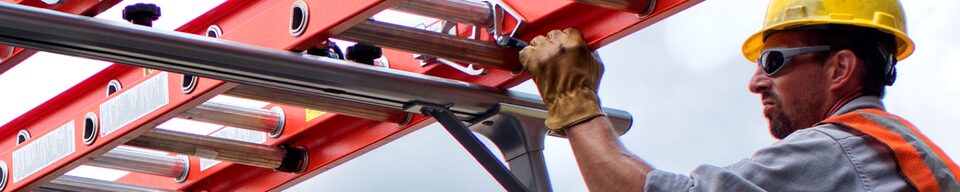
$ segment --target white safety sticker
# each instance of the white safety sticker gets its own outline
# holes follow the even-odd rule
[[[56,162],[73,153],[76,149],[75,125],[72,120],[47,134],[34,140],[30,143],[19,149],[13,152],[12,163],[13,161],[13,182],[17,182]]]
[[[249,130],[230,127],[225,128],[211,134],[209,135],[213,137],[222,138],[251,143],[257,143],[261,144],[265,142],[267,137],[266,133],[258,131]],[[207,169],[221,162],[221,161],[203,158],[200,158],[200,170],[202,171]]]
[[[165,71],[151,78],[107,101],[100,105],[100,131],[101,137],[106,136],[113,132],[169,103],[168,88],[168,76]]]

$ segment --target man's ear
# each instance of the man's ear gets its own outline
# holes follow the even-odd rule
[[[843,87],[858,86],[861,82],[858,80],[862,78],[862,73],[860,72],[863,68],[861,60],[851,50],[845,49],[833,54],[830,59],[828,59],[827,64],[829,69],[827,70],[831,84],[830,88],[835,89]]]

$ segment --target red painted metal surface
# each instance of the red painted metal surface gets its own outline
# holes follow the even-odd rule
[[[646,17],[637,17],[635,13],[626,12],[577,3],[573,1],[553,1],[549,4],[538,1],[518,0],[504,0],[504,2],[519,13],[526,21],[524,27],[514,35],[528,42],[537,36],[545,34],[551,30],[570,28],[577,28],[582,32],[589,46],[593,49],[597,49],[650,25],[688,8],[703,0],[657,0],[654,11]],[[513,77],[509,72],[495,69],[490,75],[498,77],[477,79],[467,77],[466,81],[473,82],[480,84],[505,88],[512,87],[529,79],[529,77]],[[452,74],[447,72],[440,72],[436,73],[427,73],[436,76],[444,76]],[[507,26],[512,26],[511,20],[507,20]]]
[[[167,84],[169,92],[169,103],[139,119],[129,123],[111,134],[97,138],[96,142],[89,146],[83,144],[81,139],[74,139],[75,151],[18,182],[13,182],[13,177],[8,180],[7,190],[29,190],[53,179],[78,166],[83,164],[93,157],[98,156],[173,117],[177,114],[200,104],[202,100],[208,99],[232,86],[221,82],[204,81],[199,83],[192,94],[184,94],[179,91],[180,75],[169,73],[153,73],[144,78],[142,71],[138,68],[115,65],[106,69],[101,73],[94,76],[0,128],[4,138],[12,138],[16,130],[25,129],[35,136],[23,144],[15,147],[13,142],[4,141],[0,147],[9,150],[4,152],[0,158],[4,161],[12,164],[21,163],[13,160],[12,155],[15,151],[37,141],[58,127],[66,123],[74,123],[75,132],[75,138],[81,138],[84,116],[91,112],[100,116],[100,104],[125,92],[128,88],[110,96],[105,96],[107,83],[113,78],[133,87],[149,78],[160,75],[168,75]],[[34,159],[22,160],[27,162]]]
[[[10,191],[34,189],[95,157],[135,137],[182,112],[196,106],[212,97],[232,88],[234,84],[202,78],[195,90],[189,95],[181,93],[178,86],[181,75],[170,73],[153,73],[145,77],[141,69],[117,64],[109,67],[0,128],[0,135],[4,138],[15,138],[16,130],[25,129],[33,135],[32,139],[18,146],[11,140],[5,140],[0,144],[0,148],[8,150],[0,154],[0,160],[13,164],[12,153],[38,139],[65,123],[73,121],[76,129],[76,139],[80,136],[84,115],[89,112],[99,113],[98,107],[112,97],[104,97],[107,83],[112,79],[117,79],[128,88],[112,96],[120,94],[150,77],[164,74],[169,75],[169,103],[139,119],[131,122],[107,136],[101,137],[91,146],[75,143],[76,147],[74,152],[16,183],[10,176],[6,189]],[[292,49],[298,46],[305,47],[326,38],[325,32],[347,29],[343,25],[350,26],[388,7],[390,1],[367,0],[336,3],[337,7],[315,1],[307,3],[317,11],[327,13],[318,15],[325,19],[311,19],[304,35],[299,38],[292,38],[289,34],[286,22],[275,22],[277,18],[289,19],[290,7],[294,1],[230,1],[177,30],[202,35],[208,25],[217,24],[225,31],[223,38],[278,49]]]
[[[191,170],[186,182],[176,184],[172,179],[131,173],[117,181],[169,189],[192,191],[257,191],[282,190],[434,122],[428,117],[416,115],[408,125],[379,122],[334,114],[326,114],[308,121],[303,108],[283,105],[287,120],[283,134],[278,138],[268,138],[264,144],[277,146],[281,144],[305,148],[308,152],[308,165],[303,173],[288,173],[229,163],[221,163],[203,171],[199,170],[199,159],[191,157]],[[222,28],[224,39],[277,49],[300,50],[312,46],[394,4],[397,0],[338,1],[332,4],[321,1],[308,1],[311,14],[306,33],[299,37],[292,37],[287,30],[292,0],[272,1],[228,1],[180,28],[179,31],[201,35],[208,26],[216,24]],[[564,1],[548,4],[519,0],[505,1],[519,12],[529,22],[519,33],[519,38],[527,40],[553,29],[576,27],[583,31],[591,47],[597,48],[696,4],[699,0],[659,0],[656,10],[647,18],[638,18],[632,14]],[[126,90],[158,72],[145,78],[140,68],[113,65],[28,113],[0,128],[0,136],[11,139],[18,129],[25,128],[38,138],[69,120],[81,121],[85,113],[98,111],[97,106],[109,99],[104,97],[105,86],[110,79],[120,79]],[[178,74],[166,73],[170,75],[170,103],[108,136],[99,138],[93,146],[78,145],[76,152],[20,182],[8,181],[7,189],[30,189],[55,177],[118,145],[139,135],[148,129],[234,86],[230,83],[202,78],[197,89],[190,96],[178,92]],[[396,50],[384,50],[384,55],[390,59],[391,68],[460,80],[487,86],[509,88],[530,78],[524,74],[515,75],[503,70],[493,69],[481,76],[469,76],[444,65],[419,66],[409,53]],[[2,140],[0,148],[12,150],[3,152],[0,160],[11,162],[11,152],[17,149],[12,140]]]
[[[0,3],[13,3],[59,11],[67,13],[89,16],[94,16],[105,11],[120,2],[120,0],[87,1],[68,1],[58,4],[49,5],[37,0],[0,0]],[[11,47],[5,45],[0,45],[0,75],[36,53],[37,51]],[[14,49],[11,51],[7,49]]]
[[[205,182],[183,189],[190,190],[276,190],[286,188],[322,172],[433,122],[433,120],[422,116],[416,116],[409,126],[400,126],[390,123],[382,123],[332,114],[317,122],[308,122],[309,132],[304,132],[287,144],[305,147],[310,154],[309,165],[305,173],[297,175],[237,165],[233,168],[220,171]],[[526,18],[529,23],[519,37],[527,39],[555,28],[576,27],[584,31],[592,47],[600,47],[681,10],[696,4],[699,1],[662,1],[652,16],[642,19],[628,13],[577,4],[564,4],[558,8],[546,7],[513,7],[522,14],[530,13],[539,17]],[[383,54],[390,59],[391,68],[460,80],[490,86],[508,88],[529,78],[524,75],[515,75],[506,71],[494,69],[482,76],[469,76],[447,66],[435,65],[420,67],[418,62],[406,58],[412,58],[411,54],[402,51],[385,49]],[[569,18],[562,15],[583,12],[598,13],[593,19],[606,21],[598,22],[585,19],[567,23]],[[287,125],[288,130],[291,124],[300,124],[295,122]],[[535,10],[548,10],[538,12]]]

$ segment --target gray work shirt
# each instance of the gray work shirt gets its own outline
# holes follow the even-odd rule
[[[645,191],[915,191],[900,174],[892,155],[883,144],[869,136],[854,130],[830,124],[825,124],[796,131],[780,141],[755,153],[752,158],[742,160],[730,166],[722,167],[703,165],[698,167],[688,176],[657,170],[651,172],[646,176]],[[834,116],[865,108],[884,108],[878,97],[864,97],[856,99],[843,106]]]

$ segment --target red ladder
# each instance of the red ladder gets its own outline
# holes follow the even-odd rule
[[[504,90],[529,79],[525,74],[514,74],[519,68],[515,49],[498,46],[493,39],[511,36],[526,40],[553,29],[572,27],[581,29],[591,48],[600,47],[700,2],[696,0],[631,1],[617,0],[563,1],[547,4],[534,1],[511,0],[481,3],[434,0],[405,0],[312,1],[284,0],[276,1],[228,1],[177,30],[184,33],[161,32],[140,26],[122,25],[16,5],[0,4],[0,42],[20,47],[124,63],[111,66],[0,128],[0,135],[11,139],[0,142],[4,190],[14,191],[90,185],[108,189],[126,188],[193,191],[282,190],[431,123],[440,122],[509,191],[550,191],[542,154],[544,107],[537,96]],[[306,57],[296,53],[320,44],[331,37],[387,47],[382,54],[390,59],[389,70],[335,59]],[[256,131],[233,134],[267,135],[255,143],[152,129],[176,116]],[[457,36],[366,20],[388,8],[460,22],[449,25]],[[83,164],[107,166],[134,172],[115,181],[99,181],[61,176],[66,172]],[[421,66],[409,51],[485,66],[485,74],[469,75],[445,65]],[[272,102],[261,110],[206,102],[210,98],[223,94]],[[496,143],[511,165],[507,169],[469,131],[483,134]],[[184,162],[175,156],[131,153],[119,145],[158,149],[187,155]],[[631,124],[630,115],[623,111],[606,109],[623,134]],[[21,144],[14,140],[21,129],[33,136]],[[203,163],[199,156],[227,162],[215,164]],[[105,95],[113,81],[119,92]],[[144,70],[133,65],[167,71]],[[160,162],[148,167],[141,163]],[[146,157],[155,161],[137,162]],[[453,15],[440,10],[456,10]]]

